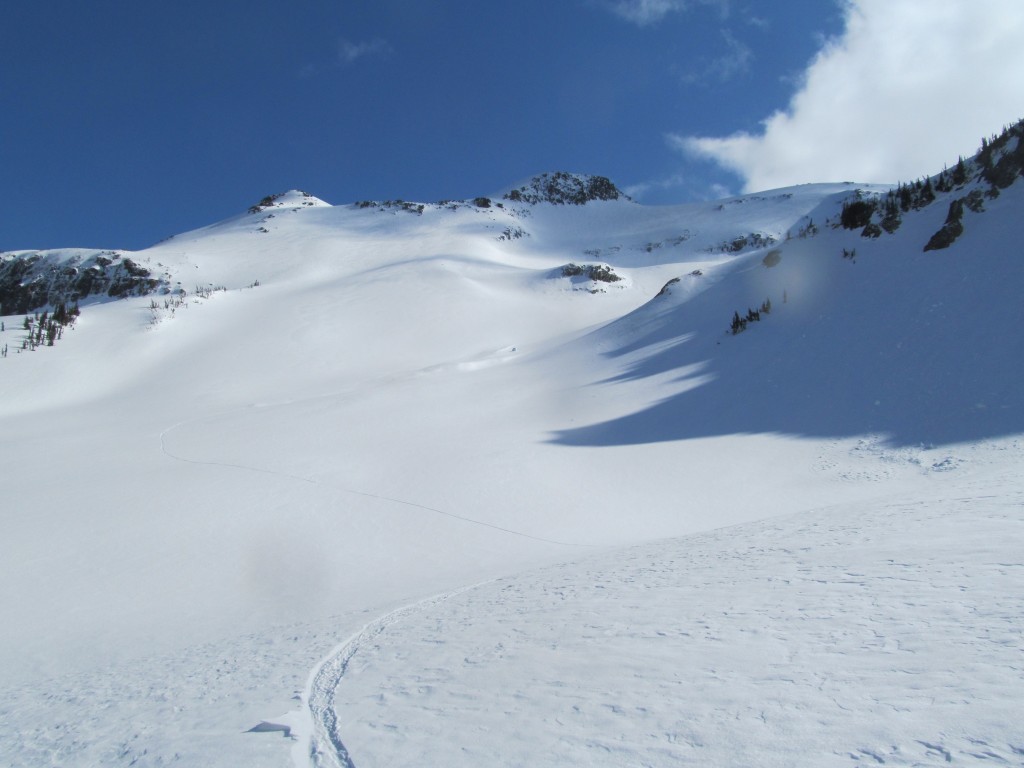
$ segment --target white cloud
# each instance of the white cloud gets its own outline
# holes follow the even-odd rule
[[[607,5],[614,13],[627,20],[640,26],[645,26],[659,22],[670,13],[686,10],[694,5],[709,5],[719,7],[722,18],[728,18],[730,9],[730,0],[614,0]]]
[[[717,183],[708,184],[701,180],[697,180],[685,174],[678,173],[663,178],[640,182],[624,187],[623,192],[630,197],[637,200],[643,200],[652,193],[663,192],[667,190],[683,190],[688,198],[701,200],[718,199],[732,196],[734,193],[726,187]]]
[[[687,180],[682,174],[676,174],[666,178],[655,180],[639,182],[626,186],[621,190],[628,196],[635,199],[641,199],[652,190],[662,190],[671,189],[684,186]]]
[[[648,25],[659,21],[665,16],[672,12],[681,10],[687,6],[685,0],[620,0],[611,5],[611,9],[617,14],[625,19],[641,26]]]
[[[927,0],[844,0],[845,30],[840,37],[827,41],[809,66],[787,108],[768,117],[758,134],[739,133],[723,138],[668,136],[670,144],[690,155],[711,159],[742,176],[747,192],[812,181],[896,182],[935,172],[959,154],[973,153],[983,137],[1024,116],[1024,4],[1019,0]]]
[[[373,55],[385,55],[393,52],[389,42],[380,38],[375,38],[369,41],[353,42],[343,38],[339,43],[339,57],[342,63],[349,64],[363,57]]]
[[[690,84],[708,84],[712,81],[725,82],[737,75],[748,71],[753,57],[753,53],[749,46],[739,40],[727,30],[722,30],[721,34],[724,42],[723,54],[716,58],[704,60],[696,69],[683,75],[683,81]]]

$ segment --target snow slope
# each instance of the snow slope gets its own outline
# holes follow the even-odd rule
[[[496,581],[404,615],[349,647],[347,669],[331,676],[337,729],[352,763],[359,765],[592,765],[719,766],[1020,764],[1024,750],[1019,717],[1021,683],[1019,618],[1024,607],[1024,578],[1019,545],[1024,515],[1024,497],[1018,491],[992,496],[991,476],[957,487],[956,496],[894,498],[871,506],[845,505],[633,547]]]
[[[872,241],[831,226],[852,185],[812,185],[708,204],[651,208],[620,199],[577,206],[456,203],[330,206],[300,192],[129,256],[166,280],[168,293],[91,305],[56,346],[16,354],[21,317],[5,317],[0,401],[6,533],[0,542],[0,654],[0,759],[13,765],[306,764],[313,747],[321,764],[591,762],[730,764],[764,752],[789,765],[807,755],[852,759],[925,740],[955,754],[974,737],[1011,762],[1021,742],[1005,687],[1021,638],[1009,619],[1021,561],[1013,545],[1019,519],[1021,261],[1015,257],[1019,183],[966,222],[966,233],[945,252],[920,252],[946,214],[941,202],[908,216],[898,233]],[[742,643],[724,643],[717,674],[681,666],[677,680],[702,680],[684,694],[657,670],[626,680],[621,669],[683,663],[691,652],[678,644],[647,651],[647,635],[684,631],[679,614],[734,639],[748,630],[742,616],[721,618],[721,602],[730,595],[768,638],[750,651],[760,659],[796,643],[791,672],[807,682],[826,662],[798,625],[800,607],[815,614],[814,638],[863,630],[827,552],[857,537],[840,520],[864,520],[864,577],[886,618],[903,604],[901,621],[879,619],[880,632],[900,641],[920,622],[938,623],[949,590],[911,597],[883,587],[892,542],[906,542],[908,571],[932,582],[961,541],[974,514],[992,518],[977,557],[958,559],[980,614],[998,604],[998,649],[965,623],[953,639],[977,666],[958,695],[979,704],[985,721],[943,741],[963,712],[950,703],[930,728],[921,712],[880,732],[873,698],[887,669],[840,642],[859,714],[828,728],[798,713],[821,709],[819,697],[767,672],[756,680]],[[744,746],[724,721],[753,695],[771,703],[768,716],[805,735],[794,741],[765,731]],[[525,642],[523,654],[477,674],[469,660],[506,636]],[[822,575],[801,583],[769,617],[768,576],[793,569]],[[728,334],[730,317],[771,298],[772,310],[738,336]],[[607,283],[563,274],[567,264],[605,266],[623,279]],[[610,651],[589,656],[596,613],[617,638]],[[551,629],[578,666],[563,673],[551,665]],[[717,590],[693,589],[711,573],[692,564],[724,560]],[[661,563],[643,594],[636,592],[637,563]],[[924,680],[939,679],[938,644],[923,655]],[[688,731],[672,719],[681,694],[695,711]],[[796,564],[761,539],[793,538]],[[748,562],[724,553],[733,539],[754,550]],[[588,704],[576,719],[560,708],[570,699]],[[657,733],[698,734],[667,747]],[[605,574],[607,601],[594,597],[596,573]],[[635,714],[640,700],[649,700],[655,722]],[[553,598],[562,581],[582,599]],[[933,543],[918,540],[920,530],[942,530]],[[605,737],[623,742],[599,758]]]

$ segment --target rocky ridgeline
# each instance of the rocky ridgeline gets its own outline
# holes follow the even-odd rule
[[[295,208],[321,206],[326,204],[309,193],[301,190],[292,190],[268,195],[248,209],[248,214],[259,214],[269,209],[280,208]]]
[[[621,198],[628,199],[607,177],[563,172],[543,173],[534,177],[526,184],[510,191],[503,196],[505,200],[533,204],[542,203],[582,205],[592,201],[616,200]]]
[[[559,205],[583,205],[591,201],[629,199],[607,177],[584,174],[576,174],[561,171],[536,175],[527,183],[504,194],[503,199],[510,202],[531,204],[548,203]],[[470,200],[442,200],[432,204],[415,203],[400,199],[380,201],[374,200],[362,200],[353,204],[360,209],[375,209],[381,211],[404,211],[421,215],[427,207],[452,210],[463,208],[489,209],[493,207],[504,208],[503,203],[494,201],[486,197],[477,197]]]
[[[1024,120],[1006,128],[1000,135],[982,141],[981,149],[971,160],[960,158],[952,169],[944,169],[938,175],[898,186],[882,194],[868,194],[858,189],[843,205],[838,225],[851,230],[860,229],[862,237],[875,238],[885,233],[892,234],[901,226],[903,214],[927,207],[938,201],[947,202],[949,207],[945,222],[923,247],[925,251],[946,249],[963,234],[965,212],[984,213],[986,201],[997,198],[1002,191],[1024,176]]]

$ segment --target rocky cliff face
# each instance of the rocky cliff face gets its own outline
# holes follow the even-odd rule
[[[150,271],[117,251],[62,250],[56,251],[14,252],[0,255],[0,315],[22,314],[62,303],[70,305],[92,296],[105,296],[111,298],[145,295],[166,286],[166,281],[153,275]]]

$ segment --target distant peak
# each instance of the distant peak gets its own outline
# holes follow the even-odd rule
[[[507,192],[503,197],[514,202],[565,204],[582,205],[595,200],[605,200],[630,199],[615,186],[607,177],[558,171],[535,176],[526,183]]]
[[[249,208],[249,213],[256,214],[273,207],[288,207],[286,208],[329,206],[326,202],[306,192],[299,190],[291,190],[270,195],[263,198],[256,204]]]

